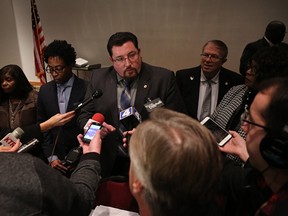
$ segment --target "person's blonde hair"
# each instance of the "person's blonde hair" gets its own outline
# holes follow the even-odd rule
[[[221,168],[221,164],[220,155],[215,138],[205,127],[195,120],[183,114],[165,109],[158,109],[153,111],[149,119],[139,125],[132,136],[129,147],[129,151],[131,160],[131,168],[136,177],[140,180],[144,188],[145,199],[153,211],[154,215],[184,215],[191,211],[200,213],[205,206],[212,199],[215,184],[218,179]]]

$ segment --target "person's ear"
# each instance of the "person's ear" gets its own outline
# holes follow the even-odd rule
[[[133,194],[137,194],[141,193],[144,187],[143,186],[141,182],[137,179],[135,179],[132,183],[132,192]]]

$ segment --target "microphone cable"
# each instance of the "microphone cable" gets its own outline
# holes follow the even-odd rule
[[[63,126],[59,127],[59,129],[57,133],[57,135],[55,141],[53,145],[53,148],[51,153],[50,158],[48,162],[49,162],[49,166],[51,166],[52,160],[56,147],[57,144],[59,139],[60,133],[62,131],[62,127]]]

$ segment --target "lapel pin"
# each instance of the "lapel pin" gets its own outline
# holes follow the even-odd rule
[[[226,87],[228,84],[228,82],[225,82]]]
[[[147,85],[145,83],[144,88],[147,88]]]
[[[190,76],[190,80],[194,80],[194,77]]]

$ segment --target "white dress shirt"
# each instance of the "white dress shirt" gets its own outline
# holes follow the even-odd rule
[[[211,84],[211,109],[210,113],[212,114],[216,108],[218,99],[219,85],[219,72],[210,80],[212,81]],[[205,81],[207,80],[202,70],[201,69],[200,83],[199,96],[198,103],[197,118],[200,119],[201,112],[206,89],[208,87],[208,83]]]

